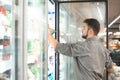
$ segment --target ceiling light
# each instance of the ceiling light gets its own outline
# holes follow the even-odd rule
[[[100,9],[97,5],[97,9],[100,16],[100,19],[103,20],[102,14]]]
[[[97,5],[99,5],[99,2],[97,2]]]
[[[120,14],[118,17],[111,22],[108,26],[108,27],[112,27],[110,26],[113,25],[119,18],[120,20]]]

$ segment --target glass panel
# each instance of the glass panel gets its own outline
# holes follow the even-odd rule
[[[9,79],[7,80],[12,80],[12,75],[11,73],[13,69],[12,69],[14,62],[12,62],[14,53],[13,49],[12,49],[14,45],[12,42],[13,42],[13,33],[12,35],[13,31],[12,33],[13,28],[12,23],[12,8],[11,10],[12,6],[12,0],[0,0],[0,80],[5,79],[5,80]]]
[[[106,21],[105,16],[106,11],[105,4],[104,2],[83,2],[81,3],[61,3],[60,6],[60,42],[63,43],[74,43],[78,41],[85,41],[81,38],[81,34],[82,30],[81,32],[83,25],[83,21],[87,18],[93,18],[97,19],[100,23],[101,27],[101,30],[99,34],[99,38],[103,43],[106,47],[106,29],[105,22],[106,24],[105,19]],[[76,79],[74,74],[73,58],[62,55],[60,55],[60,80],[74,80]]]
[[[47,62],[45,62],[45,61],[47,57],[47,52],[46,54],[47,46],[46,48],[47,43],[46,39],[47,35],[46,27],[47,27],[46,21],[47,21],[45,9],[46,4],[45,0],[28,0],[28,6],[26,6],[26,21],[25,21],[27,29],[26,32],[27,30],[27,58],[28,70],[27,68],[28,72],[28,75],[27,80],[45,80],[46,78],[46,74],[47,74],[46,70]]]
[[[55,80],[55,52],[53,48],[51,47],[49,43],[48,44],[48,80]],[[52,34],[55,38],[55,4],[50,2],[49,0],[48,3],[48,23],[52,30],[53,30]]]

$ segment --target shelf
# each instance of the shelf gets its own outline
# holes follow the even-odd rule
[[[11,64],[12,66],[11,61],[12,60],[8,60],[6,61],[0,61],[0,66],[1,64],[0,69],[0,73],[2,73],[6,71],[11,69]]]
[[[114,40],[119,40],[120,42],[120,38],[111,38]]]

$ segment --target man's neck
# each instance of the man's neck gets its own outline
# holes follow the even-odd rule
[[[97,36],[93,35],[89,36],[88,35],[87,39],[90,38],[97,38]]]

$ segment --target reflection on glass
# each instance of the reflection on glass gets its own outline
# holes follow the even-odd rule
[[[27,19],[25,23],[27,23],[27,53],[28,57],[27,55],[28,72],[28,80],[45,80],[45,74],[48,74],[45,71],[45,67],[46,69],[45,65],[46,51],[45,52],[46,48],[45,47],[46,43],[45,36],[46,36],[45,32],[46,28],[45,19],[46,21],[45,16],[45,1],[43,0],[28,0],[28,4],[26,14],[27,12]]]
[[[93,18],[97,19],[100,23],[101,26],[101,30],[99,34],[99,39],[104,43],[102,44],[106,45],[106,27],[105,22],[106,24],[105,19],[106,21],[105,16],[106,11],[105,8],[105,3],[103,2],[84,2],[80,3],[61,3],[60,6],[60,42],[63,43],[73,43],[79,41],[83,41],[83,40],[81,37],[82,30],[81,32],[83,25],[83,21],[87,18]],[[68,57],[63,55],[60,55],[60,80],[76,80],[75,76],[74,67],[74,62],[72,57]]]
[[[11,51],[13,45],[14,47],[14,44],[12,44],[13,39],[12,36],[12,29],[13,29],[12,25],[11,21],[12,23],[12,8],[11,10],[12,4],[12,0],[0,0],[0,80],[5,79],[13,80],[12,79],[11,77],[12,73],[11,75],[12,68],[12,64],[14,64],[14,62],[12,62],[13,56],[13,52],[15,51]]]

